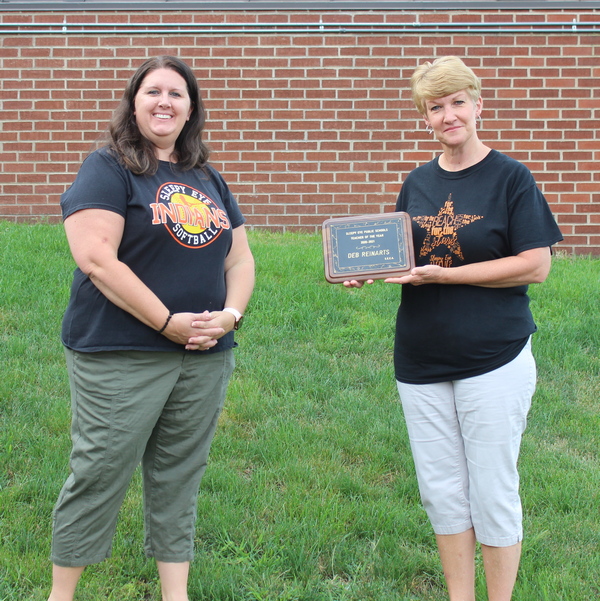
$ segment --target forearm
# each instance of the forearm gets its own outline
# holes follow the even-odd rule
[[[190,350],[205,350],[216,344],[218,339],[224,332],[223,326],[215,322],[208,311],[202,313],[178,312],[171,316],[172,307],[167,307],[157,296],[133,271],[128,265],[119,260],[118,251],[122,236],[124,221],[123,217],[113,212],[97,209],[86,209],[75,213],[67,218],[64,223],[67,236],[74,260],[83,273],[87,275],[102,294],[114,304],[170,340]]]
[[[549,273],[551,261],[550,248],[544,247],[529,250],[512,256],[454,267],[441,267],[437,265],[426,265],[414,268],[409,275],[398,278],[387,278],[385,282],[400,284],[409,284],[417,286],[427,284],[468,285],[495,288],[503,288],[543,282]]]
[[[227,292],[225,301],[224,308],[231,308],[237,310],[240,314],[244,313],[252,293],[254,286],[254,262],[251,254],[249,252],[245,257],[228,266],[225,275]],[[223,328],[222,335],[234,329],[237,321],[234,312],[224,311],[215,311],[210,314],[213,323]],[[195,342],[195,339],[190,339],[190,342]]]
[[[223,326],[216,322],[208,311],[202,313],[178,312],[172,315],[169,309],[125,264],[118,262],[112,262],[105,267],[95,269],[88,274],[93,283],[109,300],[173,342],[184,346],[189,350],[205,350],[212,347],[225,332]]]
[[[225,307],[232,307],[243,313],[247,306],[254,288],[255,277],[254,261],[251,256],[243,259],[230,267],[226,273],[226,282],[227,294],[225,303]]]
[[[128,266],[119,261],[112,261],[109,266],[103,267],[98,266],[89,271],[88,275],[93,283],[108,300],[129,313],[146,325],[156,330],[160,330],[163,326],[169,313],[169,309],[133,272]]]
[[[122,216],[114,212],[98,209],[85,209],[68,216],[64,223],[65,231],[74,260],[83,273],[87,275],[104,296],[117,306],[126,311],[153,329],[161,330],[170,311],[160,300],[118,256],[125,221]]]
[[[549,265],[544,261],[533,262],[522,256],[518,255],[477,263],[468,264],[444,270],[443,283],[452,284],[461,284],[495,288],[510,287],[542,282],[547,277]]]

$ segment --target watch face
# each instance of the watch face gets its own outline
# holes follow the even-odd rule
[[[243,316],[241,316],[236,322],[234,326],[234,330],[239,330],[242,324],[243,318]]]

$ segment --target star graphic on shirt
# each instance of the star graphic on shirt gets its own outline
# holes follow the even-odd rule
[[[444,245],[454,254],[462,260],[465,260],[457,236],[457,230],[478,220],[483,218],[483,216],[475,215],[455,214],[452,199],[452,194],[450,194],[447,200],[436,216],[423,216],[413,217],[413,220],[420,226],[428,231],[420,251],[420,256],[425,256],[430,253],[438,247]]]

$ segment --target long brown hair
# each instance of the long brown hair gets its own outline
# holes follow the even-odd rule
[[[114,113],[109,126],[108,146],[124,163],[128,169],[137,175],[145,174],[153,175],[159,167],[152,143],[140,133],[134,114],[134,105],[135,97],[144,79],[150,72],[163,68],[170,69],[178,73],[185,80],[191,103],[192,111],[189,119],[184,126],[175,143],[173,158],[177,163],[177,169],[186,170],[203,166],[208,160],[210,150],[201,139],[205,123],[205,111],[197,81],[193,73],[186,63],[176,57],[164,55],[146,60],[136,71],[128,82],[120,103]]]

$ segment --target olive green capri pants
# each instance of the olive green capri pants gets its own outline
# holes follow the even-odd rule
[[[118,514],[134,471],[142,463],[146,555],[164,562],[186,562],[192,559],[199,484],[205,471],[210,447],[224,402],[227,385],[234,367],[233,350],[213,353],[122,351],[83,353],[65,349],[72,396],[72,450],[70,460],[71,472],[63,487],[54,510],[51,560],[58,566],[73,567],[97,563],[110,556]]]

